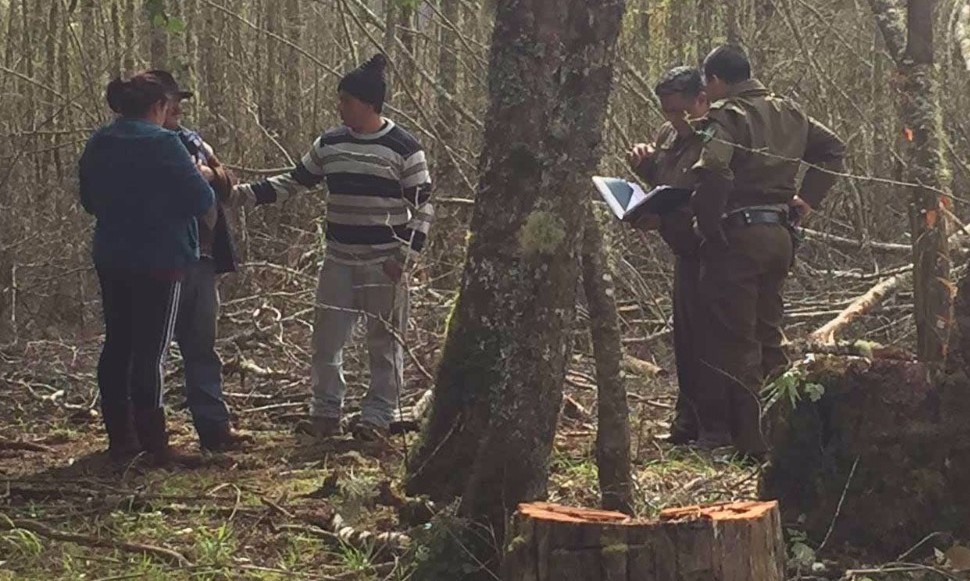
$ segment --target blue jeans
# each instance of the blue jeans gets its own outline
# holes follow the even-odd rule
[[[197,431],[215,427],[229,422],[229,412],[222,393],[222,363],[215,349],[219,301],[214,264],[211,259],[204,258],[187,268],[182,285],[181,300],[175,334],[184,362],[185,384],[185,397]]]

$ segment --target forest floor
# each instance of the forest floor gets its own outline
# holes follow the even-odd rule
[[[97,339],[79,345],[45,342],[31,343],[17,353],[5,352],[0,379],[5,396],[0,422],[0,579],[405,579],[414,561],[422,558],[421,539],[434,526],[399,522],[400,488],[406,451],[417,435],[394,436],[391,447],[366,448],[348,437],[321,445],[294,435],[291,427],[305,413],[306,381],[267,366],[256,376],[228,375],[225,387],[238,424],[253,434],[256,442],[243,451],[207,457],[207,465],[197,469],[148,470],[138,465],[114,469],[104,458],[105,441],[99,418],[92,410]],[[634,454],[640,513],[647,515],[669,506],[754,497],[758,470],[705,452],[674,448],[657,442],[673,403],[673,392],[659,388],[635,395]],[[593,444],[595,435],[594,396],[581,365],[570,374],[565,407],[552,459],[551,502],[595,506],[598,500]],[[179,365],[170,365],[169,416],[174,443],[185,451],[198,448],[187,412],[179,409]],[[385,547],[381,537],[341,540],[331,533],[334,513],[357,531],[405,533],[413,538],[410,547]],[[428,387],[424,378],[411,378],[402,400],[412,402]],[[364,375],[355,375],[351,363],[351,409],[363,391]]]
[[[225,390],[238,426],[252,433],[256,442],[243,451],[207,457],[204,468],[149,470],[137,463],[121,469],[111,467],[104,456],[105,440],[96,409],[95,365],[100,343],[97,333],[28,342],[0,351],[0,387],[4,394],[0,414],[0,579],[79,579],[107,581],[125,579],[276,579],[405,580],[416,563],[429,558],[427,544],[434,535],[448,533],[450,507],[437,507],[441,515],[430,522],[421,516],[423,501],[404,498],[400,490],[405,461],[417,435],[394,436],[390,447],[364,448],[349,437],[322,444],[300,439],[291,428],[305,415],[308,390],[306,310],[286,316],[270,307],[234,311],[230,301],[220,341],[226,372]],[[657,438],[666,432],[675,397],[672,376],[656,376],[629,380],[637,512],[646,517],[667,507],[755,498],[760,467],[744,465],[728,455],[668,446]],[[577,357],[567,377],[565,401],[551,463],[550,502],[596,507],[598,500],[595,459],[595,387],[591,359]],[[416,330],[401,405],[408,409],[431,387],[431,378],[419,368],[432,369],[441,329]],[[185,451],[197,449],[197,440],[181,401],[181,367],[177,352],[168,365],[167,382],[170,426],[175,444]],[[349,412],[354,412],[368,379],[360,346],[348,351]],[[834,562],[825,578],[793,575],[792,579],[839,578]],[[429,301],[424,308],[446,312],[448,306]],[[335,514],[356,533],[335,526]],[[869,574],[852,579],[893,579]],[[793,545],[800,540],[797,531],[789,531]]]

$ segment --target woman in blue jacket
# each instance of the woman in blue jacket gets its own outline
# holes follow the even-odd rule
[[[178,312],[180,281],[186,268],[199,258],[196,218],[206,218],[214,207],[214,195],[202,168],[197,167],[176,133],[161,127],[172,101],[165,84],[152,74],[142,73],[125,80],[116,79],[107,86],[107,102],[120,117],[100,129],[89,139],[79,163],[80,195],[83,208],[96,217],[93,256],[101,287],[105,340],[98,367],[98,379],[103,419],[109,442],[109,456],[121,461],[144,449],[158,465],[180,458],[169,449],[163,404],[163,368]]]

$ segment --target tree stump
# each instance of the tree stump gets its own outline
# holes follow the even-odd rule
[[[762,481],[762,496],[779,500],[785,525],[805,531],[810,545],[817,546],[827,538],[827,546],[846,545],[865,550],[873,559],[894,558],[934,531],[949,531],[960,534],[970,532],[970,381],[961,373],[945,374],[920,362],[880,359],[876,353],[871,357],[818,356],[797,370],[803,382],[821,385],[825,390],[817,402],[803,396],[794,407],[774,416],[770,431],[771,461]]]
[[[746,502],[709,506],[696,506],[663,511],[656,521],[637,520],[620,513],[539,503],[521,504],[515,516],[502,571],[504,581],[780,581],[784,579],[784,545],[777,502]]]

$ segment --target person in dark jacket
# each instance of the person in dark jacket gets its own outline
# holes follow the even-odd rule
[[[218,274],[236,271],[236,256],[223,205],[234,183],[233,177],[198,133],[182,126],[182,101],[192,97],[194,93],[182,89],[168,70],[148,71],[161,80],[167,89],[171,104],[162,126],[176,132],[197,165],[208,169],[209,181],[216,193],[216,211],[214,223],[198,220],[200,259],[186,269],[182,284],[182,290],[175,335],[184,363],[186,401],[203,450],[222,451],[233,448],[250,441],[251,437],[233,430],[230,421],[230,414],[222,392],[222,362],[215,348],[219,302],[217,283]]]
[[[162,127],[171,103],[166,86],[157,76],[142,72],[126,80],[118,78],[109,83],[106,94],[108,104],[120,117],[93,133],[79,161],[80,200],[85,210],[96,217],[93,257],[101,287],[105,340],[98,366],[98,381],[103,419],[109,442],[109,457],[121,461],[144,449],[157,465],[188,459],[169,448],[163,403],[163,366],[175,327],[182,277],[199,258],[197,217],[215,218],[214,192],[176,133]]]

